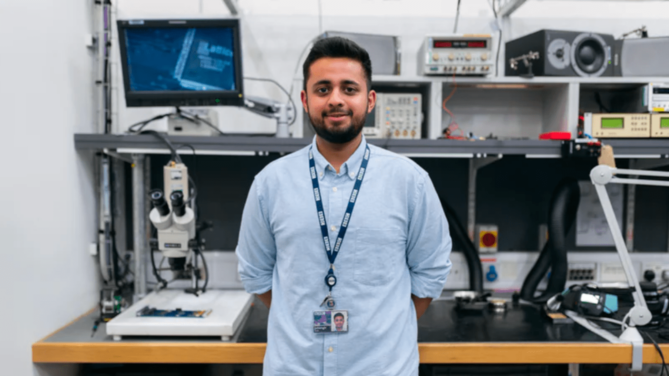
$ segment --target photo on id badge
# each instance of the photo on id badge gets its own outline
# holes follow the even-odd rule
[[[348,331],[348,312],[344,310],[334,310],[330,311],[314,311],[314,333],[323,333],[346,332]]]

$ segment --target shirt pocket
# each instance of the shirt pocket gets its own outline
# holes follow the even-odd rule
[[[354,280],[358,283],[369,286],[380,286],[385,285],[398,276],[400,272],[400,266],[404,263],[406,258],[405,242],[400,233],[391,229],[371,228],[358,228],[356,232],[354,250],[354,256],[355,267]]]

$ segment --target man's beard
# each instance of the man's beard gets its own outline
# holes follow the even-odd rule
[[[359,116],[355,116],[351,110],[345,111],[342,109],[338,108],[328,111],[323,110],[320,116],[314,116],[309,110],[309,117],[312,125],[317,135],[330,143],[341,144],[349,142],[356,138],[361,132],[365,124],[366,114],[360,114]],[[335,129],[328,129],[325,124],[325,117],[329,115],[336,115],[338,114],[350,116],[350,124],[346,127],[338,127]]]

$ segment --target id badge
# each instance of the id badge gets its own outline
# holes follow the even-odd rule
[[[314,311],[314,333],[327,333],[348,332],[348,311],[344,310],[328,310],[324,311]]]

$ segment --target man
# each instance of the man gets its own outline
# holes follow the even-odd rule
[[[344,330],[345,319],[343,313],[339,312],[334,315],[335,332],[336,331],[340,332]]]
[[[326,38],[315,43],[303,66],[304,84],[300,99],[316,133],[311,145],[271,163],[255,177],[245,205],[237,250],[240,277],[247,291],[256,294],[269,308],[268,341],[264,364],[264,375],[418,375],[417,320],[424,312],[432,299],[440,295],[450,268],[451,241],[446,220],[435,190],[426,172],[409,159],[368,144],[361,133],[366,116],[375,106],[376,94],[371,88],[371,62],[366,51],[346,38]],[[314,319],[331,309],[348,311],[347,332],[318,333]]]

